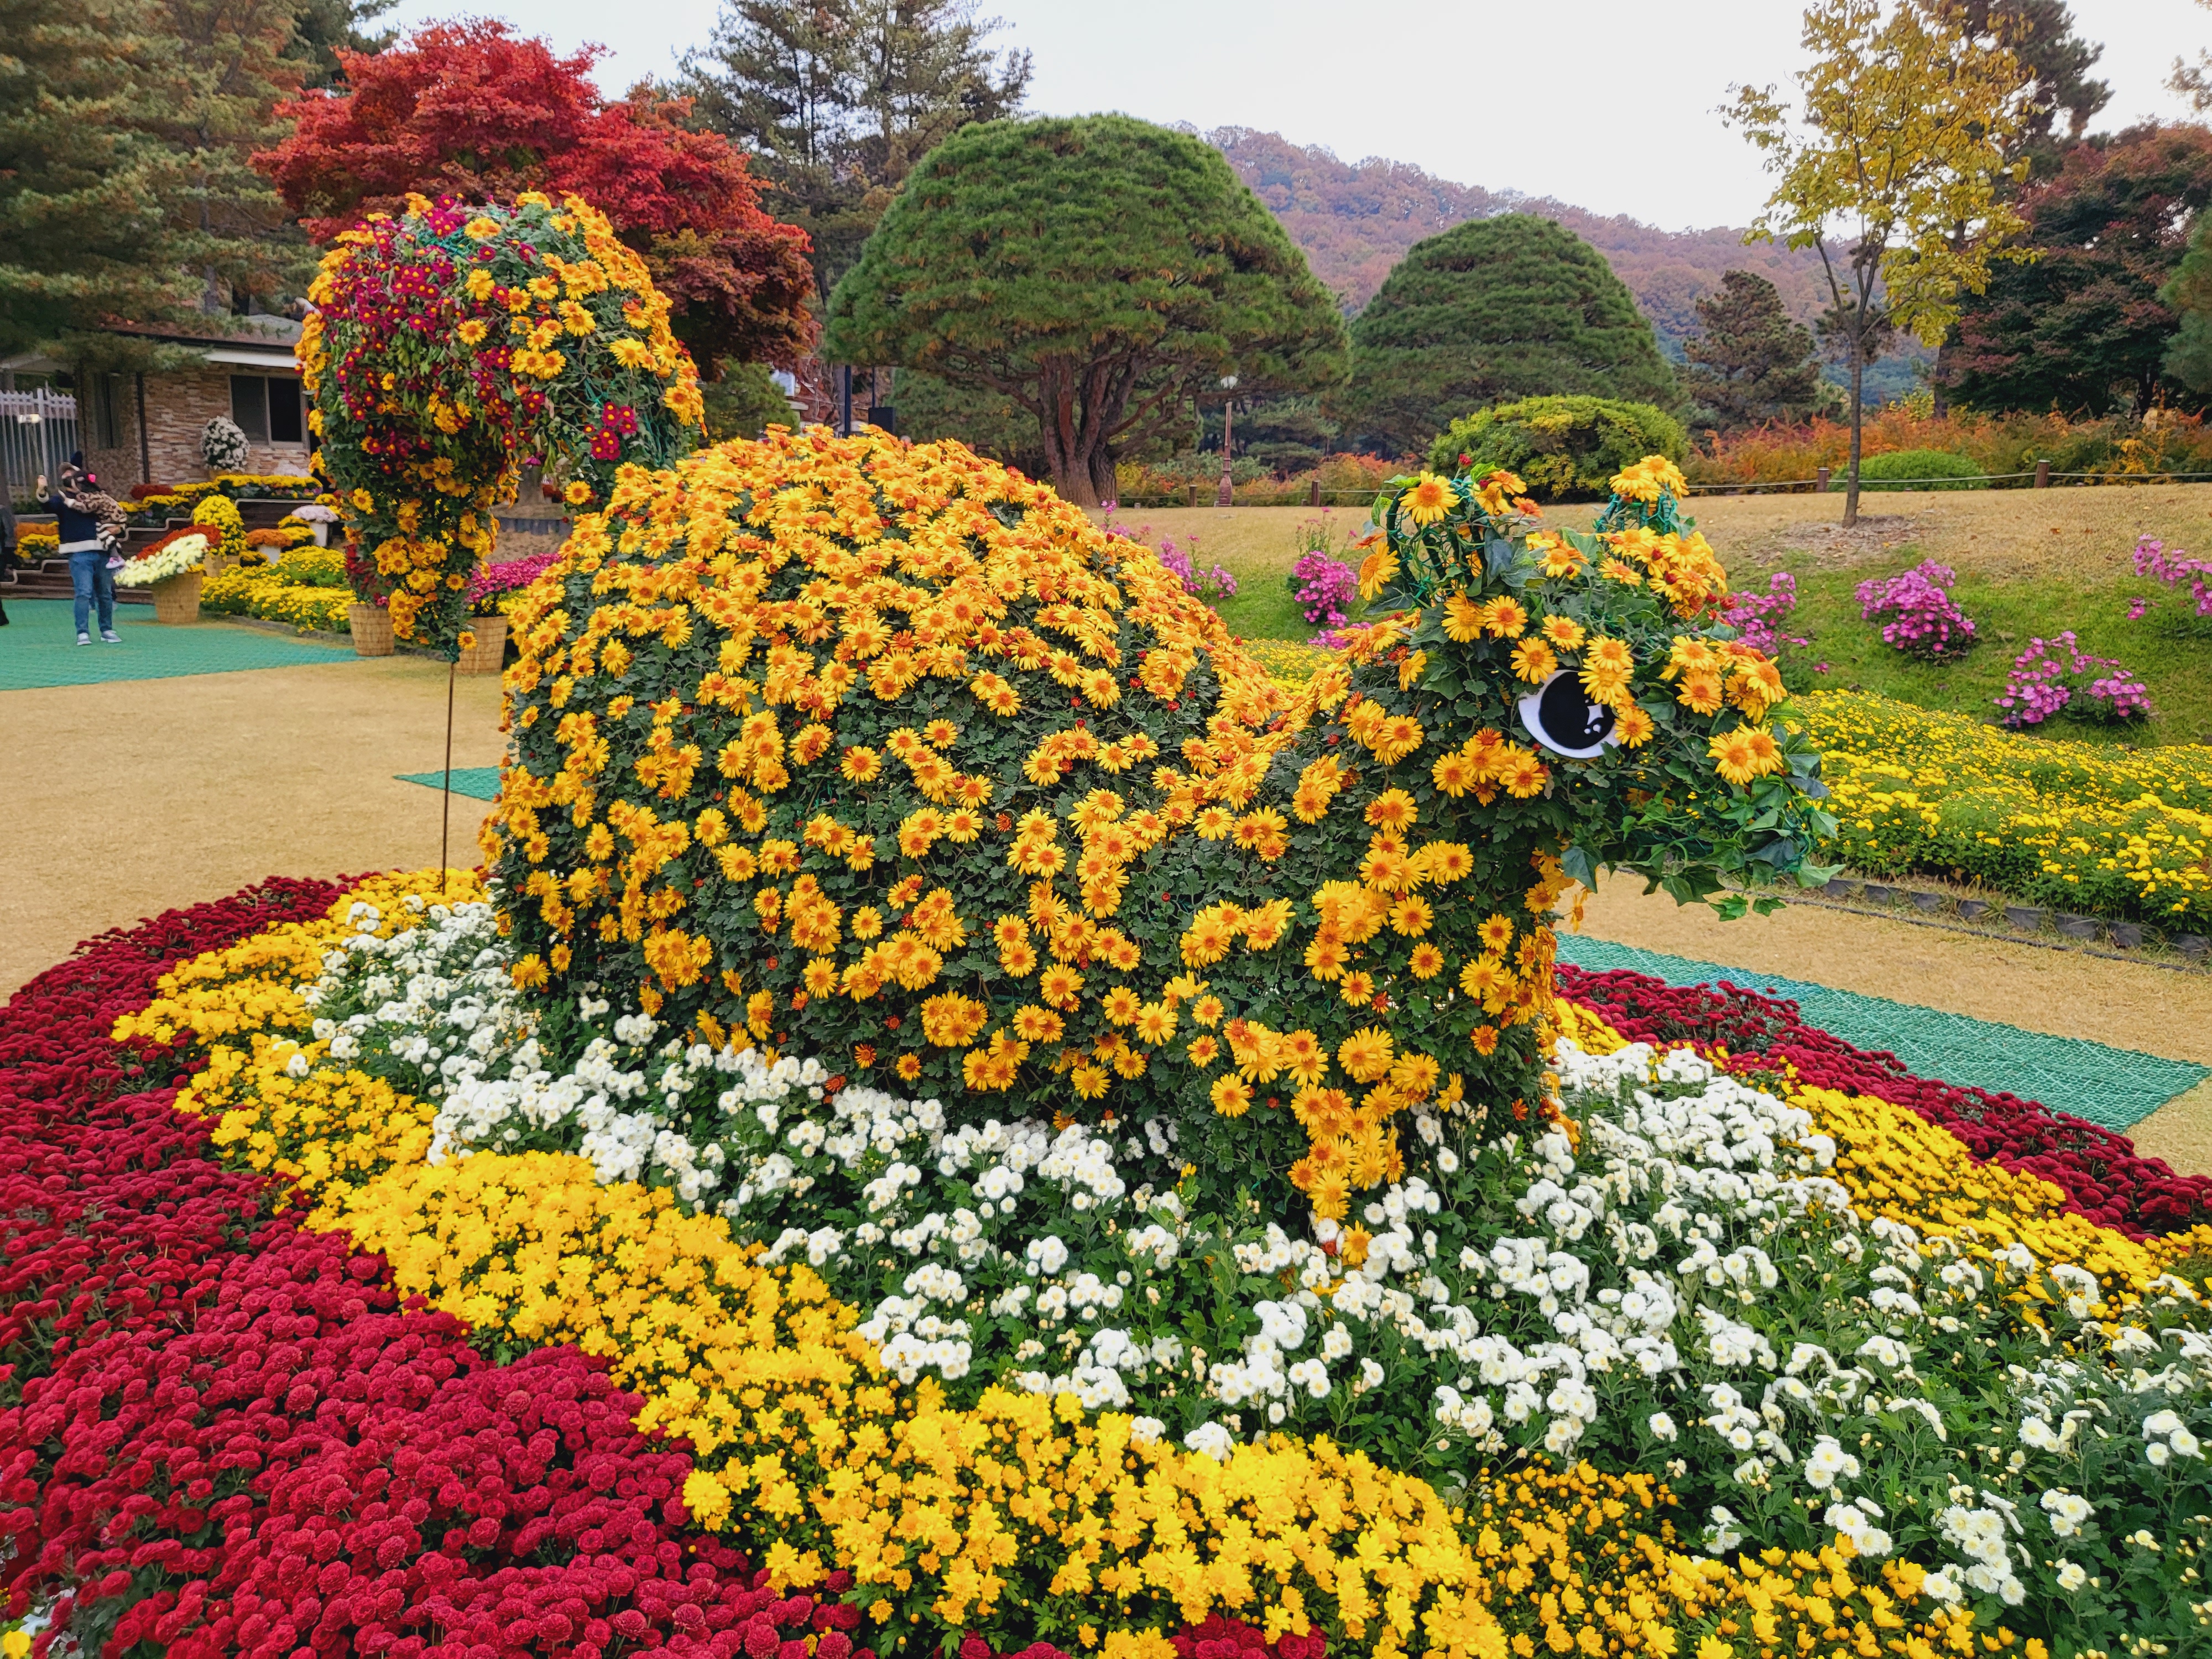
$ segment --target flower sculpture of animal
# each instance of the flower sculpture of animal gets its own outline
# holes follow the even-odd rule
[[[1663,460],[1632,469],[1595,533],[1534,532],[1506,479],[1413,479],[1380,502],[1367,595],[1386,612],[1293,701],[1145,549],[1105,537],[1049,492],[957,447],[818,433],[722,446],[661,473],[627,472],[514,613],[522,657],[507,680],[515,748],[485,846],[508,895],[519,979],[556,1007],[609,994],[708,1042],[790,1043],[870,1085],[943,1095],[958,1121],[1069,1111],[1161,1117],[1183,1158],[1296,1187],[1327,1217],[1400,1170],[1399,1115],[1425,1103],[1468,1115],[1479,1138],[1510,1133],[1540,1102],[1557,901],[1603,864],[1639,872],[1689,900],[1795,875],[1827,829],[1814,750],[1766,723],[1783,691],[1773,665],[1709,617],[1723,576],[1705,544],[1674,516],[1680,479]]]

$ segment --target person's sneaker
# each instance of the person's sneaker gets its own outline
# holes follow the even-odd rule
[[[80,632],[77,635],[76,645],[82,647],[90,645],[92,641],[88,633]]]
[[[122,642],[118,635],[111,629],[101,631],[100,637],[102,642],[109,644],[118,644]]]

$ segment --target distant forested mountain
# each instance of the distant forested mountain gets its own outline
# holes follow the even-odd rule
[[[1740,228],[1666,232],[1622,216],[1604,217],[1561,202],[1443,180],[1407,163],[1377,157],[1346,163],[1322,146],[1297,146],[1276,134],[1228,126],[1205,135],[1276,215],[1305,252],[1316,275],[1337,294],[1347,313],[1357,313],[1376,292],[1389,270],[1413,244],[1465,221],[1517,210],[1553,219],[1598,248],[1650,319],[1668,355],[1679,360],[1679,342],[1695,327],[1694,299],[1718,287],[1727,269],[1751,270],[1773,282],[1794,318],[1808,325],[1826,303],[1817,254],[1776,245],[1744,245]]]

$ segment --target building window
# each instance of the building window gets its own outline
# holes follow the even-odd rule
[[[270,441],[277,444],[297,445],[304,441],[301,382],[296,380],[272,378],[266,381],[269,410]]]
[[[122,376],[112,374],[89,374],[83,377],[79,413],[87,447],[102,450],[114,450],[122,447],[120,407],[122,394]]]
[[[259,376],[234,374],[230,378],[232,418],[249,441],[267,443],[270,438],[269,418],[265,378]]]

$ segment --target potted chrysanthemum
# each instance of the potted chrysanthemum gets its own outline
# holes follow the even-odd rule
[[[201,528],[185,528],[166,536],[114,573],[117,586],[150,586],[156,623],[183,626],[198,621],[204,567],[213,544],[211,532]]]
[[[471,615],[467,631],[463,635],[459,671],[462,674],[495,675],[502,672],[509,622],[503,608],[509,599],[548,569],[558,556],[549,551],[479,567],[469,581],[468,596]]]

